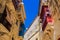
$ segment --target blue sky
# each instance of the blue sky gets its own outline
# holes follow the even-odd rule
[[[25,9],[26,14],[25,27],[28,28],[31,24],[35,18],[38,14],[39,1],[40,0],[23,0]]]

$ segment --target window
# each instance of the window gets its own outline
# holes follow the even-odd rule
[[[38,38],[35,39],[38,40]]]
[[[19,36],[23,36],[24,38],[25,29],[26,31],[24,23],[22,23],[20,24],[20,28],[21,30],[19,32]]]

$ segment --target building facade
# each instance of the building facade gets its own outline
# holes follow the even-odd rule
[[[39,18],[39,16],[37,16],[34,21],[31,25],[30,28],[28,28],[24,36],[24,40],[40,40],[40,36],[39,38],[40,33],[39,30],[40,32],[39,28],[40,30]]]
[[[21,24],[24,24],[24,21],[26,17],[26,15],[25,15],[24,4],[23,4],[22,0],[0,0],[0,40],[23,40],[22,36],[21,35],[19,36],[19,31],[23,31],[21,29],[23,29],[23,27],[21,27]],[[16,2],[16,3],[15,3]],[[18,3],[18,4],[17,3]],[[17,4],[17,5],[16,5]]]
[[[60,28],[59,25],[60,27],[59,23],[60,25],[60,9],[59,4],[60,6],[60,1],[58,0],[41,0],[41,7],[40,16],[40,20],[42,23],[42,28],[43,34],[42,32],[43,36],[42,34],[42,40],[60,40],[60,30],[59,32]]]

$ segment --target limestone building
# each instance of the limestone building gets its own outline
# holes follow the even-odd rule
[[[20,31],[19,27],[22,27],[19,25],[23,24],[26,17],[24,9],[24,6],[22,0],[14,0],[16,1],[10,0],[0,0],[0,40],[23,40],[22,36],[19,36],[19,31]],[[16,2],[19,3],[15,6],[16,3],[14,5],[14,2]],[[17,6],[17,7],[16,8],[16,6]],[[19,9],[18,10],[18,8],[19,8]]]
[[[41,1],[40,5],[41,3],[40,10],[40,20],[42,23],[42,32],[43,30],[42,40],[60,40],[60,30],[59,32],[60,28],[60,1],[58,0],[41,0]]]
[[[40,30],[39,20],[39,16],[37,16],[31,25],[27,30],[24,36],[24,40],[40,40],[40,36],[38,35],[40,35],[40,31],[39,28]]]

